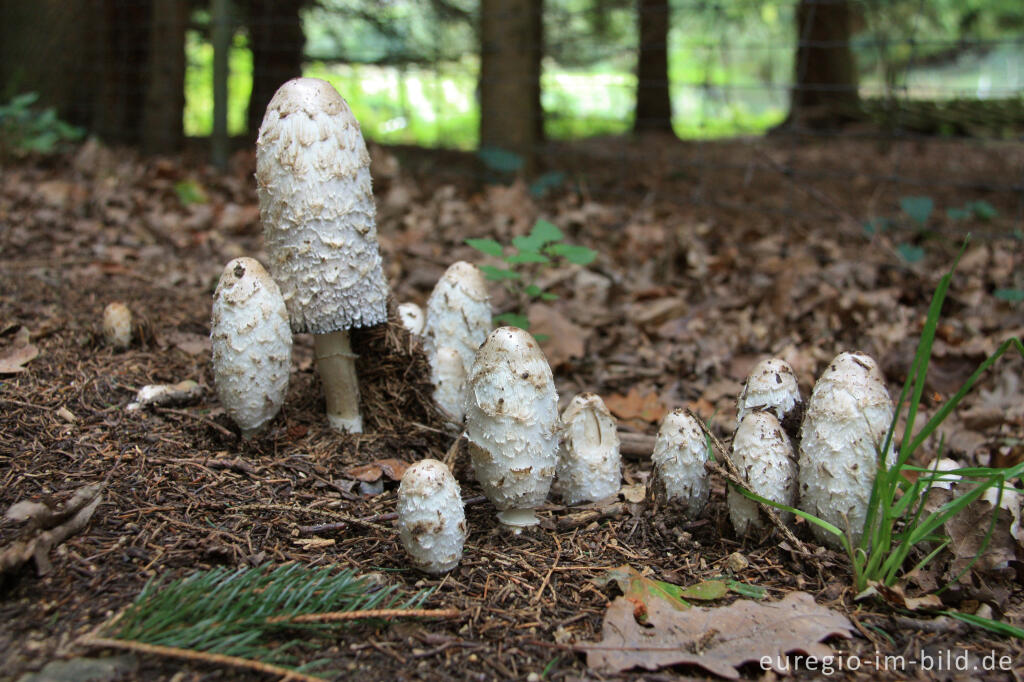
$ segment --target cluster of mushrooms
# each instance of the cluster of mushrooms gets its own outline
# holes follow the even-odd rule
[[[221,404],[248,439],[277,415],[288,388],[293,333],[312,333],[329,423],[339,431],[360,432],[359,393],[348,329],[382,324],[387,318],[387,289],[378,248],[368,154],[358,124],[344,99],[325,81],[303,77],[283,84],[269,104],[256,144],[258,195],[269,269],[252,258],[237,258],[226,265],[214,294],[211,329],[214,380]],[[429,360],[437,405],[463,428],[475,476],[503,525],[516,530],[539,523],[534,510],[544,503],[553,487],[567,505],[615,497],[621,484],[621,462],[615,422],[601,398],[589,392],[574,397],[559,417],[552,371],[535,338],[514,326],[491,329],[492,312],[483,276],[475,266],[460,261],[447,269],[423,309],[411,303],[399,307],[401,322],[420,339]],[[793,506],[798,494],[801,508],[843,528],[860,528],[876,468],[876,450],[892,417],[892,405],[876,364],[866,355],[845,352],[836,358],[817,382],[800,425],[802,402],[792,368],[780,359],[767,360],[756,367],[741,394],[732,457],[754,493]],[[399,538],[419,569],[434,574],[452,570],[461,558],[467,527],[458,484],[445,463],[427,458],[407,468],[398,491]],[[656,498],[683,507],[683,515],[698,516],[708,499],[708,445],[700,425],[679,409],[663,419],[654,447],[652,487]],[[763,527],[756,504],[732,490],[727,498],[732,522],[738,534],[749,534]],[[799,467],[790,439],[799,432]]]

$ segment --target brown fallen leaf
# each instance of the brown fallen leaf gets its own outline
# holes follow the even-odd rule
[[[648,603],[645,624],[639,624],[634,616],[634,603],[623,597],[616,598],[610,605],[604,617],[601,642],[576,647],[587,654],[587,666],[598,673],[613,674],[633,668],[653,670],[672,665],[691,664],[728,679],[739,678],[739,665],[767,659],[778,673],[785,672],[779,666],[788,652],[797,651],[820,658],[832,654],[832,649],[821,641],[834,636],[849,638],[855,629],[845,616],[816,604],[812,596],[803,592],[792,592],[779,602],[767,603],[739,600],[726,607],[695,607],[680,611],[659,598]]]
[[[951,539],[942,555],[949,561],[945,579],[970,583],[971,579],[969,568],[983,574],[1003,573],[1008,570],[1008,562],[1016,559],[1016,541],[1011,532],[1012,516],[1005,508],[995,508],[996,518],[992,527],[993,504],[979,497],[943,523],[943,532]],[[925,503],[925,512],[933,513],[963,490],[957,491],[931,488]],[[991,525],[992,532],[981,556],[975,561],[985,542]]]
[[[30,343],[30,334],[27,328],[21,326],[14,336],[12,344],[0,352],[0,374],[13,374],[25,371],[24,365],[38,356],[39,352],[36,346]]]
[[[587,330],[575,324],[553,306],[545,304],[532,304],[527,311],[530,322],[530,332],[543,338],[541,346],[550,366],[554,369],[566,364],[573,358],[582,357],[585,353],[585,341],[588,334]]]
[[[348,469],[345,473],[348,477],[361,481],[370,483],[378,481],[381,477],[385,475],[391,480],[400,480],[409,464],[394,458],[380,459],[373,462]]]
[[[605,404],[614,415],[624,420],[638,420],[649,423],[658,423],[668,413],[668,409],[655,392],[640,395],[638,388],[632,388],[626,395],[618,394],[612,394],[605,398]]]
[[[870,581],[869,589],[893,606],[913,611],[939,609],[945,608],[940,598],[935,594],[927,594],[921,597],[908,597],[900,585],[888,586],[876,581]]]

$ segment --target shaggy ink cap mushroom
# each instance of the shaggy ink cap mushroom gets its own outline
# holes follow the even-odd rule
[[[431,368],[431,378],[435,388],[435,401],[452,416],[461,419],[462,409],[454,405],[465,400],[465,379],[471,372],[476,354],[492,329],[492,313],[484,276],[476,266],[464,261],[458,261],[449,266],[434,288],[427,302],[422,336],[424,346]],[[461,372],[455,365],[451,356],[454,351],[462,363]]]
[[[773,412],[765,411],[753,411],[745,415],[734,436],[732,446],[732,460],[752,492],[773,502],[793,506],[796,500],[797,480],[797,464],[792,444]],[[758,503],[746,497],[730,484],[727,496],[727,503],[730,519],[738,536],[750,535],[765,528],[765,523],[761,518]],[[791,518],[791,513],[779,512],[784,522]]]
[[[859,543],[877,470],[878,450],[882,445],[893,417],[893,405],[877,363],[868,355],[858,352],[846,352],[837,356],[820,376],[808,401],[800,434],[799,455],[799,508],[849,532],[853,545]],[[837,548],[842,546],[840,538],[812,523],[811,530],[820,540]],[[890,467],[895,460],[895,451],[891,449],[885,456]]]
[[[279,285],[286,304],[294,333],[314,333],[315,354],[325,394],[328,420],[335,429],[353,432],[362,431],[354,357],[348,337],[348,329],[373,326],[387,321],[387,289],[378,246],[368,153],[359,126],[346,102],[328,82],[312,78],[297,78],[282,84],[268,105],[257,140],[257,190],[270,270]]]
[[[105,342],[117,350],[125,349],[130,346],[132,337],[132,315],[130,309],[122,302],[112,302],[104,308],[102,322],[102,330]]]
[[[423,331],[425,319],[425,314],[422,308],[417,304],[413,302],[406,302],[399,305],[397,310],[399,319],[402,324],[411,335],[420,336]]]
[[[557,395],[550,367],[537,342],[527,331],[513,327],[501,327],[492,331],[478,351],[469,376],[465,410],[465,433],[475,475],[484,493],[499,511],[498,518],[505,525],[515,527],[535,525],[539,522],[532,511],[546,500],[555,472],[558,456],[558,428]]]
[[[226,412],[241,429],[244,437],[250,438],[276,415],[284,401],[289,381],[292,339],[285,303],[277,285],[259,262],[251,258],[238,258],[229,262],[222,273],[214,295],[211,319],[212,367],[218,396]]]
[[[440,574],[454,569],[461,559],[467,531],[464,509],[459,486],[447,466],[438,460],[425,459],[410,465],[403,475],[399,486],[397,506],[399,536],[403,546],[418,569],[431,574]]]
[[[753,410],[767,410],[772,412],[790,435],[797,435],[803,404],[795,371],[786,361],[778,358],[769,358],[758,363],[751,372],[738,398],[737,425]]]
[[[620,490],[621,474],[620,440],[617,433],[615,421],[601,397],[593,393],[582,393],[574,397],[561,415],[562,435],[554,487],[565,503],[570,505],[586,501],[599,501],[615,495]]]
[[[685,508],[684,515],[691,519],[696,519],[708,501],[710,491],[708,474],[705,467],[709,454],[709,446],[699,423],[684,410],[677,409],[664,418],[656,438],[652,455],[653,469],[652,492],[656,498],[665,502],[682,504]]]

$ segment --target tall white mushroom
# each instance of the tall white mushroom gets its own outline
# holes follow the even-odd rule
[[[498,518],[504,524],[515,527],[534,525],[539,522],[533,510],[546,500],[554,477],[559,446],[557,396],[551,370],[537,342],[527,331],[512,327],[500,327],[489,335],[477,353],[468,380],[465,434],[474,471],[484,493],[499,511]]]
[[[855,545],[860,540],[873,484],[877,473],[879,452],[893,417],[893,406],[880,371],[872,358],[862,353],[840,353],[830,364],[815,384],[804,417],[799,448],[799,507],[849,533]],[[841,548],[841,543],[836,536],[813,524],[811,529],[821,541]],[[885,455],[890,466],[895,460],[895,452],[891,450]]]
[[[619,491],[621,482],[621,467],[620,444],[615,421],[601,397],[593,393],[583,393],[575,396],[562,413],[562,438],[556,475],[555,488],[567,505],[585,501],[597,501],[613,496]]]
[[[279,288],[259,262],[251,258],[238,258],[229,262],[222,273],[214,295],[211,320],[212,366],[218,396],[226,412],[241,428],[244,437],[251,437],[276,415],[283,403],[288,386],[291,357],[292,339],[287,313]]]
[[[659,429],[652,454],[653,468],[652,491],[655,498],[665,502],[685,505],[685,516],[696,519],[709,499],[710,490],[708,474],[704,466],[709,457],[709,446],[700,424],[684,410],[677,409],[665,417]]]
[[[492,315],[485,279],[477,267],[467,262],[459,261],[449,266],[434,288],[427,302],[422,336],[424,345],[431,367],[432,380],[436,389],[435,398],[440,406],[458,420],[462,417],[461,405],[465,397],[465,380],[470,374],[477,351],[490,332]],[[461,371],[453,360],[452,353],[456,354],[462,364]]]
[[[767,410],[772,412],[789,434],[796,435],[802,414],[803,402],[794,370],[786,361],[778,358],[769,358],[758,363],[751,372],[742,390],[738,400],[737,426],[741,423],[746,415],[754,410]]]
[[[357,122],[345,101],[327,81],[299,77],[280,86],[266,109],[257,144],[257,189],[270,270],[281,289],[295,333],[313,333],[316,361],[324,389],[328,421],[337,430],[355,432],[362,430],[355,362],[347,330],[376,325],[387,320],[387,288],[378,247],[368,153]]]
[[[731,458],[751,491],[769,500],[792,507],[796,501],[797,465],[792,445],[773,412],[755,411],[745,415],[733,438]],[[765,524],[760,515],[758,503],[746,497],[731,486],[726,497],[731,522],[738,535],[750,535],[755,531],[764,529]],[[780,517],[785,521],[790,517],[790,513],[780,512]]]

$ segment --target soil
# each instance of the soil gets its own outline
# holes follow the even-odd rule
[[[466,500],[470,535],[460,567],[438,579],[411,570],[392,525],[397,483],[384,474],[382,492],[361,484],[349,470],[379,459],[445,458],[459,432],[431,407],[418,343],[395,323],[360,338],[361,370],[372,383],[362,396],[367,434],[337,435],[326,426],[309,336],[296,336],[290,388],[284,408],[263,435],[243,442],[217,402],[209,361],[210,297],[223,264],[239,255],[265,259],[256,207],[253,154],[240,152],[222,174],[191,158],[147,159],[90,142],[59,157],[6,162],[0,182],[0,355],[26,340],[39,351],[19,372],[0,375],[0,507],[26,500],[58,504],[83,485],[104,482],[103,501],[87,527],[51,551],[52,571],[40,576],[33,561],[0,574],[0,679],[15,679],[56,659],[112,653],[75,642],[121,610],[153,576],[182,577],[200,569],[298,562],[358,569],[405,591],[436,587],[425,607],[458,609],[458,618],[351,626],[324,652],[342,679],[600,679],[577,646],[600,641],[603,615],[617,589],[593,581],[625,563],[653,578],[686,585],[724,574],[765,589],[772,600],[799,589],[850,618],[861,636],[830,642],[839,653],[863,658],[947,651],[1010,656],[1013,671],[975,673],[976,678],[1019,679],[1024,670],[1019,642],[855,596],[846,556],[818,546],[802,522],[794,527],[805,552],[775,531],[739,539],[729,524],[722,476],[713,475],[711,500],[700,519],[688,521],[633,497],[582,521],[554,498],[540,512],[543,525],[515,536],[501,529],[459,449],[454,469]],[[592,265],[539,268],[535,280],[559,299],[525,307],[553,367],[562,407],[576,392],[594,391],[613,403],[628,451],[625,484],[646,483],[651,468],[647,452],[662,415],[678,406],[694,410],[726,443],[735,425],[735,398],[756,361],[775,354],[793,364],[806,398],[815,378],[838,351],[863,350],[878,360],[896,397],[910,366],[932,293],[971,231],[943,313],[920,419],[930,416],[1006,338],[1024,336],[1023,150],[1020,144],[922,139],[882,140],[864,136],[691,144],[656,138],[551,145],[541,160],[543,184],[501,183],[469,155],[402,148],[372,150],[381,247],[395,300],[423,303],[445,267],[458,259],[490,263],[462,240],[487,236],[507,244],[543,217],[600,255]],[[924,464],[941,451],[968,466],[1017,464],[1024,456],[1023,361],[1007,353],[944,425],[945,440],[929,439],[914,458]],[[973,571],[941,595],[946,607],[984,614],[1024,628],[1018,560],[999,572]],[[141,654],[127,680],[250,679],[254,673]],[[205,392],[192,404],[127,410],[140,386],[195,379]],[[101,312],[112,301],[124,301],[135,315],[133,344],[124,351],[103,344]],[[923,226],[899,209],[906,196],[928,196],[936,207]],[[621,674],[646,680],[706,675],[699,667]],[[519,311],[522,298],[494,284],[494,312]],[[983,199],[996,215],[959,218],[945,212]],[[0,549],[23,535],[21,524],[0,520]],[[915,669],[882,673],[867,668],[843,677],[914,677]],[[753,662],[740,671],[751,679],[766,676]]]

